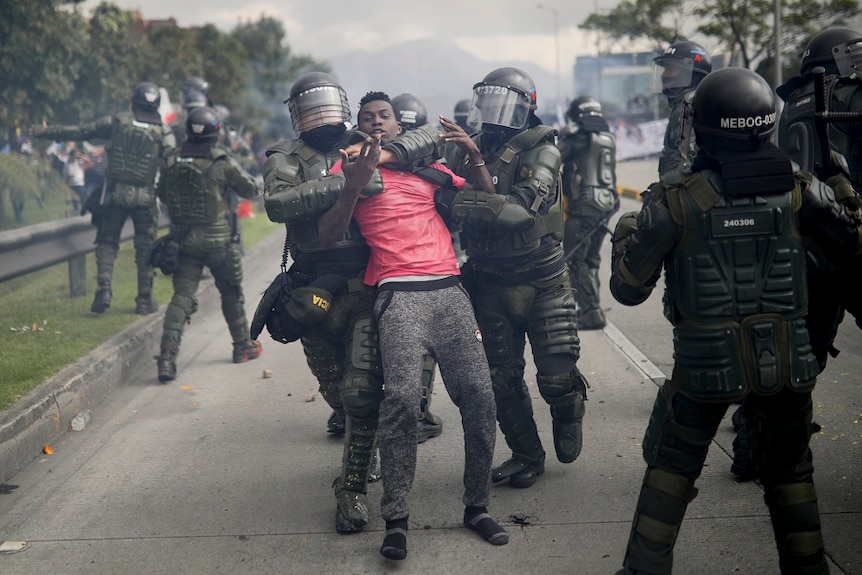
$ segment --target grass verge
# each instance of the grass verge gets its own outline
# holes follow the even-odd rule
[[[69,298],[68,267],[65,263],[0,284],[0,410],[6,410],[20,398],[66,366],[77,361],[139,318],[135,313],[137,286],[132,240],[122,243],[115,267],[112,286],[113,298],[111,310],[104,314],[91,314],[89,309],[92,302],[96,267],[93,253],[87,256],[86,269],[90,278],[86,297]],[[271,222],[264,216],[241,219],[243,244],[247,249],[282,226]],[[159,304],[168,302],[172,294],[171,280],[157,272],[154,284],[154,295]]]

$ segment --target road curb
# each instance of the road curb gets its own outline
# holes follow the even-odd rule
[[[93,410],[116,389],[140,377],[146,369],[151,369],[154,382],[156,373],[153,357],[158,354],[165,308],[164,303],[157,313],[142,317],[74,364],[68,366],[20,399],[5,412],[0,412],[0,481],[6,481],[40,456],[45,445],[56,444],[70,429],[70,422],[79,413],[87,409]],[[243,259],[244,273],[258,269],[256,263],[265,261],[263,254],[280,253],[283,242],[283,232],[274,232],[247,251]],[[198,307],[195,316],[200,317],[213,313],[220,313],[220,297],[211,278],[202,281],[197,293]],[[247,299],[257,300],[258,294],[245,294]]]
[[[642,199],[641,198],[641,191],[634,188],[626,187],[622,186],[618,186],[617,189],[618,195],[638,200]]]

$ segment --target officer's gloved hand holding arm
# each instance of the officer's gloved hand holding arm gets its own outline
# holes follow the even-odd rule
[[[364,142],[360,152],[351,160],[346,151],[341,150],[342,162],[341,168],[345,178],[345,185],[333,207],[323,214],[318,223],[318,236],[321,243],[326,247],[330,247],[343,238],[348,228],[356,203],[375,172],[380,158],[380,142],[373,138],[368,138]]]
[[[660,276],[665,256],[674,245],[676,226],[668,209],[663,205],[653,202],[642,208],[641,212],[631,212],[624,214],[619,218],[612,237],[613,248],[612,255],[612,272],[609,287],[614,298],[622,304],[632,306],[640,304],[648,298]]]

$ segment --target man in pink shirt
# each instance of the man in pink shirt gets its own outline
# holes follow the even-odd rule
[[[494,545],[507,544],[509,535],[487,512],[491,482],[490,477],[496,432],[496,411],[487,360],[470,300],[460,283],[459,271],[450,233],[436,207],[435,194],[440,186],[391,164],[379,165],[381,146],[398,136],[399,128],[389,97],[381,92],[369,92],[360,102],[358,129],[370,136],[357,151],[342,151],[342,162],[333,166],[332,172],[342,171],[347,182],[335,205],[320,219],[318,230],[322,244],[333,244],[342,237],[352,217],[372,250],[364,282],[378,287],[375,307],[384,374],[384,398],[381,404],[378,433],[383,479],[381,514],[387,525],[381,553],[389,559],[405,559],[409,509],[406,501],[415,475],[417,446],[416,442],[423,356],[428,355],[437,360],[447,392],[460,411],[464,433],[466,467],[463,476],[464,524]],[[475,182],[490,194],[494,188],[478,149],[461,127],[441,117],[442,137],[464,149],[473,161]],[[361,193],[377,168],[382,180],[382,190],[370,196]],[[466,182],[438,163],[430,167],[449,175],[455,188],[462,188]]]

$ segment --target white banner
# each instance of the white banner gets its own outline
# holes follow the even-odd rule
[[[634,125],[621,124],[610,126],[616,137],[616,161],[640,158],[660,154],[663,147],[663,142],[668,120],[662,119]]]

